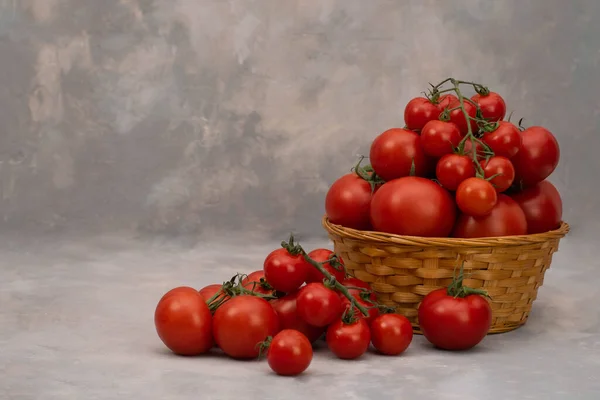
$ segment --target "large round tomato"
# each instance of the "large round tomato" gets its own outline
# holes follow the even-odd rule
[[[489,92],[489,94],[485,95],[476,94],[470,98],[476,103],[477,103],[481,111],[483,118],[493,122],[502,120],[506,113],[506,105],[504,99],[497,93],[493,92]]]
[[[305,260],[301,254],[293,255],[289,253],[287,249],[281,248],[273,251],[267,256],[264,262],[264,277],[269,284],[276,290],[286,293],[292,292],[298,289],[306,280],[310,268],[314,268]]]
[[[342,319],[338,319],[328,327],[326,335],[326,342],[329,348],[338,358],[345,359],[356,359],[365,353],[370,345],[371,335],[367,322],[363,319],[358,319],[348,323],[344,322]]]
[[[279,330],[279,318],[272,306],[265,300],[259,297],[249,295],[235,296],[219,307],[213,315],[213,335],[216,342],[223,352],[233,358],[243,359],[256,358],[259,354],[259,346],[267,337],[275,335]]]
[[[374,320],[370,325],[371,333],[371,341],[376,350],[385,355],[398,355],[404,352],[409,346],[413,338],[413,329],[409,320],[403,315],[389,313],[381,315]]]
[[[460,210],[464,213],[472,216],[481,217],[489,214],[497,203],[497,193],[496,191],[490,182],[480,178],[474,177],[465,180],[460,184],[456,192],[456,202]]]
[[[446,287],[432,292],[423,298],[418,310],[418,323],[426,339],[437,347],[447,350],[465,350],[473,347],[479,343],[487,334],[491,325],[492,315],[491,307],[485,298],[477,294],[468,295],[464,297],[456,297],[448,294]]]
[[[558,143],[553,134],[545,128],[538,126],[534,126],[524,130],[521,134],[522,138],[522,144],[520,150],[512,160],[516,173],[516,181],[525,186],[532,186],[548,177],[555,169],[558,164],[560,157],[560,151]]]
[[[268,295],[273,293],[273,288],[266,282],[264,270],[258,270],[251,273],[245,278],[241,282],[243,287],[256,293]]]
[[[324,327],[336,320],[343,312],[342,302],[338,294],[333,290],[320,283],[310,283],[300,289],[296,302],[297,304],[297,311],[301,318],[307,323],[313,326]]]
[[[483,133],[482,141],[490,147],[496,156],[501,156],[511,158],[517,154],[521,146],[522,140],[520,131],[513,123],[506,121],[499,121],[495,131]]]
[[[456,100],[449,104],[448,109],[455,109],[450,112],[450,121],[456,125],[463,136],[467,134],[468,130],[468,124],[462,109],[460,107],[460,102],[457,98]],[[465,100],[464,103],[464,108],[468,115],[472,133],[476,133],[478,128],[476,122],[470,118],[475,118],[477,110],[474,105],[469,102]]]
[[[278,315],[281,329],[293,329],[298,331],[305,335],[311,343],[315,341],[325,332],[325,328],[313,326],[304,321],[305,320],[299,316],[297,305],[297,300],[298,292],[296,292],[271,301],[271,305]]]
[[[320,263],[327,261],[334,255],[334,252],[328,249],[319,248],[311,251],[308,255],[311,259]],[[345,279],[346,273],[340,258],[338,261],[341,265],[335,267],[328,263],[323,264],[323,268],[333,276],[335,277],[337,281],[341,282]],[[309,267],[308,276],[306,280],[307,283],[314,282],[322,282],[325,277],[318,269],[311,265]]]
[[[459,215],[453,233],[453,237],[466,238],[495,237],[501,236],[524,235],[527,233],[527,223],[525,215],[523,211],[515,201],[508,196],[503,194],[498,194],[496,205],[489,214],[483,217],[475,217],[464,214]]]
[[[313,352],[311,344],[307,338],[301,333],[295,330],[290,329],[286,329],[279,332],[270,342],[267,357],[268,365],[276,374],[284,376],[293,376],[298,375],[306,370],[309,366],[313,357]]]
[[[394,128],[386,131],[376,137],[372,143],[370,150],[370,162],[376,174],[386,181],[410,175],[413,162],[415,169],[415,175],[420,176],[424,176],[429,173],[432,165],[432,161],[424,152],[421,143],[420,136],[416,133],[406,129]]]
[[[343,176],[333,183],[327,193],[325,201],[325,208],[326,214],[331,223],[354,229],[363,230],[368,230],[370,226],[369,213],[372,194],[372,189],[370,183],[360,177],[355,173],[351,173]]]
[[[515,172],[513,164],[508,158],[500,156],[495,156],[485,160],[481,160],[480,164],[484,172],[484,177],[487,179],[493,177],[490,182],[498,193],[506,191],[513,183],[515,176]]]
[[[439,120],[430,120],[423,128],[421,132],[421,141],[424,152],[429,156],[438,158],[448,154],[452,153],[461,140],[462,136],[457,126],[450,122],[446,122]]]
[[[438,118],[440,111],[439,107],[426,98],[424,97],[418,97],[409,101],[406,106],[404,112],[404,117],[405,123],[408,129],[419,131],[424,127],[427,122]]]
[[[525,189],[521,192],[513,195],[513,198],[519,205],[524,212],[527,222],[528,227],[527,232],[529,234],[541,233],[556,229],[560,226],[562,219],[562,202],[560,194],[553,184],[545,180],[536,185]]]
[[[156,307],[154,317],[155,327],[159,337],[166,346],[175,354],[190,356],[205,353],[213,346],[212,329],[212,315],[204,299],[197,290],[190,287],[178,287],[169,291],[161,298]]]
[[[442,157],[438,162],[436,168],[436,175],[437,179],[444,188],[452,191],[456,191],[461,182],[467,179],[475,176],[476,172],[472,159],[465,155],[453,154],[449,154]]]
[[[405,177],[385,183],[373,196],[371,208],[371,221],[375,230],[394,234],[431,237],[445,237],[451,232],[456,216],[456,206],[453,199],[447,191],[433,181],[418,177]]]

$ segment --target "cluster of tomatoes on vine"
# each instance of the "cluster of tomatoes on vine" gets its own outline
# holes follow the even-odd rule
[[[371,230],[402,235],[433,237],[460,237],[464,238],[519,235],[545,232],[559,227],[562,216],[562,203],[558,191],[547,179],[558,165],[560,154],[558,142],[549,130],[540,126],[523,127],[505,119],[507,107],[503,97],[480,84],[449,78],[432,87],[426,95],[409,100],[404,111],[405,127],[388,129],[372,141],[369,157],[370,165],[361,166],[361,162],[348,174],[337,180],[328,191],[326,199],[326,213],[332,223],[359,230]],[[464,86],[474,89],[475,94],[470,97],[463,96]]]

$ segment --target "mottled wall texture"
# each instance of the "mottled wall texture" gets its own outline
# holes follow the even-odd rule
[[[389,127],[402,126],[402,104],[426,88],[427,84],[449,76],[480,81],[503,94],[517,117],[526,117],[526,123],[545,125],[557,135],[562,146],[562,162],[552,179],[564,195],[566,217],[576,233],[597,231],[600,116],[600,1],[596,0],[413,0],[0,0],[0,213],[2,228],[58,232],[73,228],[202,237],[230,232],[276,235],[292,230],[305,235],[322,234],[320,223],[326,190],[336,177],[349,170],[359,153],[366,154],[372,137]]]

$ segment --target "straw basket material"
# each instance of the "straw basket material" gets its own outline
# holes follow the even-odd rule
[[[464,261],[465,285],[486,290],[490,296],[493,313],[490,333],[499,333],[514,330],[525,323],[537,294],[538,288],[542,285],[545,272],[550,266],[553,253],[558,250],[559,240],[569,232],[569,225],[563,222],[557,230],[531,235],[468,239],[448,238],[433,238],[402,236],[376,232],[355,230],[332,224],[324,217],[322,222],[334,244],[334,251],[344,262],[349,274],[371,284],[380,303],[393,307],[412,322],[415,332],[419,333],[417,312],[421,299],[431,291],[449,285],[458,264]]]

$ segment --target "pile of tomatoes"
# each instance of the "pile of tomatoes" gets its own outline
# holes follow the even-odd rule
[[[547,179],[557,167],[560,156],[559,145],[554,135],[546,128],[539,126],[525,128],[506,119],[506,103],[500,95],[479,84],[449,78],[430,89],[426,97],[417,97],[408,102],[404,111],[405,127],[388,129],[372,141],[369,157],[370,165],[362,166],[360,161],[352,172],[335,181],[327,193],[325,207],[330,222],[349,228],[412,236],[470,238],[532,234],[545,232],[558,228],[562,219],[562,202],[559,192]],[[465,87],[474,89],[475,94],[470,97],[463,96]]]

